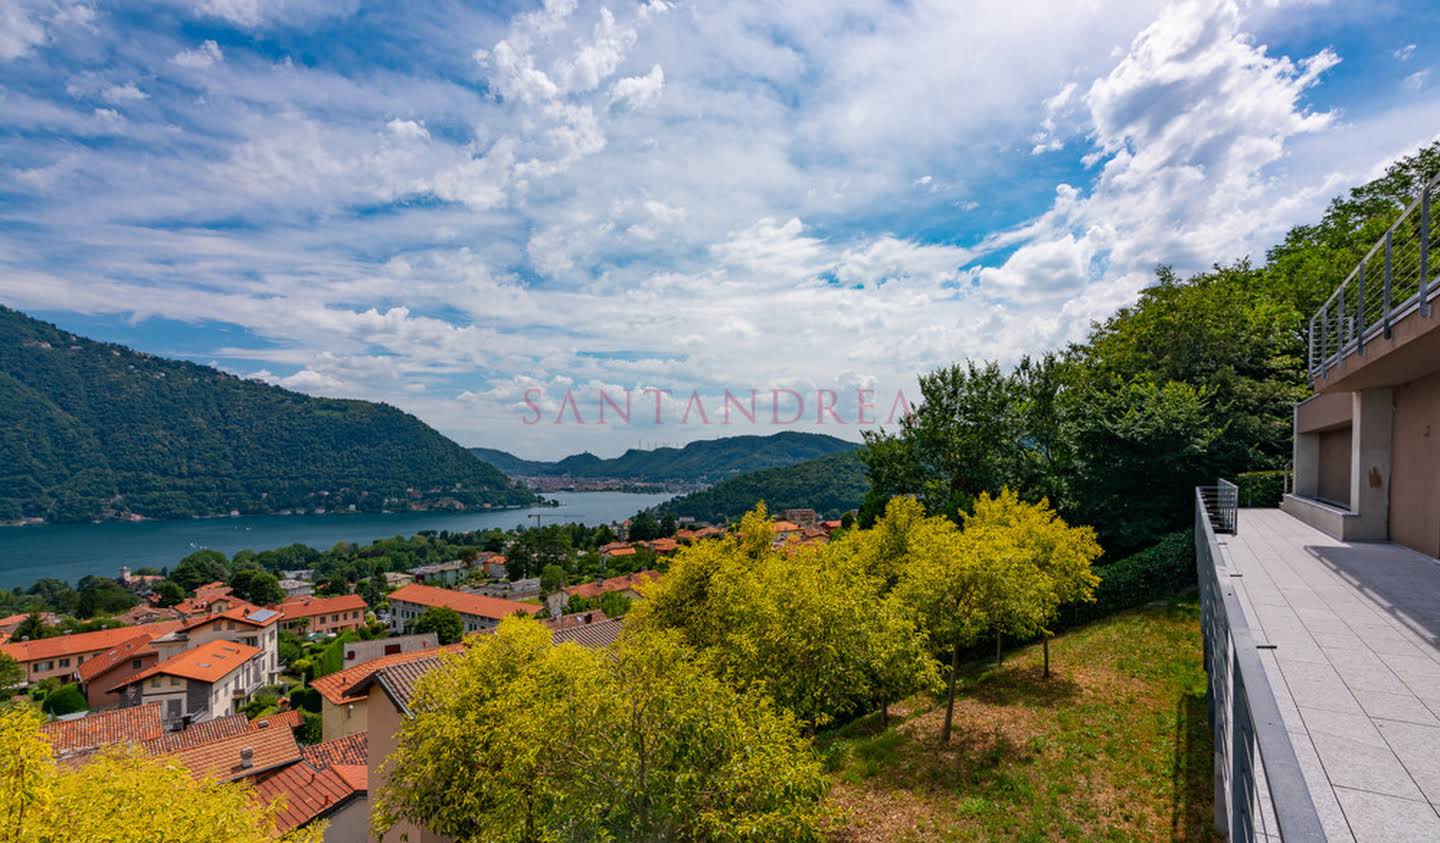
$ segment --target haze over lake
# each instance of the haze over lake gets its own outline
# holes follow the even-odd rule
[[[615,492],[547,493],[561,506],[457,513],[421,513],[267,516],[119,523],[43,525],[0,529],[0,587],[26,586],[43,577],[54,577],[74,582],[89,574],[117,577],[120,566],[172,566],[193,550],[205,547],[231,554],[245,548],[261,550],[300,542],[323,550],[342,540],[358,543],[428,530],[467,531],[492,528],[508,529],[536,523],[533,516],[539,514],[543,524],[574,522],[593,524],[624,520],[643,508],[668,500],[672,494],[634,494]]]

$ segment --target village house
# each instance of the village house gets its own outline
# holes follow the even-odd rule
[[[279,586],[286,593],[287,597],[308,596],[314,594],[314,584],[309,581],[289,578],[279,579]]]
[[[460,614],[466,632],[474,632],[496,627],[501,619],[518,613],[532,615],[542,610],[539,605],[467,593],[418,584],[412,584],[396,590],[389,595],[390,609],[390,624],[393,632],[400,633],[428,608],[443,607],[452,609]]]
[[[356,593],[331,597],[320,597],[306,596],[291,598],[270,608],[281,613],[280,624],[282,630],[299,633],[306,632],[332,634],[358,629],[364,625],[367,605],[362,597]]]
[[[197,587],[192,595],[174,606],[173,609],[181,615],[187,617],[193,617],[222,612],[237,606],[251,606],[248,602],[232,596],[232,591],[230,587],[218,581],[214,581]]]
[[[246,604],[249,608],[232,608],[217,614],[190,619],[182,626],[153,640],[161,661],[165,661],[186,650],[217,640],[228,641],[259,649],[263,654],[264,680],[266,684],[274,683],[281,672],[278,657],[278,621],[281,615],[275,610],[258,608]]]
[[[499,578],[507,576],[508,572],[506,566],[508,561],[506,556],[492,552],[483,552],[477,559],[475,563],[481,570],[484,576],[490,578]]]
[[[782,510],[781,515],[782,519],[793,523],[802,528],[813,528],[818,526],[818,515],[815,509],[809,508],[793,508]]]
[[[343,649],[344,667],[353,667],[386,656],[438,648],[438,636],[433,632],[395,636],[380,639],[364,640],[347,642]]]
[[[557,618],[561,616],[571,597],[577,597],[588,600],[595,599],[607,593],[618,593],[631,600],[640,599],[639,586],[658,578],[661,574],[654,570],[647,570],[630,574],[613,577],[599,581],[580,584],[564,588],[547,596],[546,604],[551,616]]]
[[[0,652],[13,657],[25,671],[25,681],[32,684],[52,676],[67,682],[85,661],[99,655],[143,633],[157,638],[179,628],[180,622],[170,621],[39,639],[31,641],[12,641],[0,646]]]
[[[466,577],[469,569],[467,564],[459,559],[446,562],[422,565],[407,570],[414,577],[416,582],[434,586],[448,586],[456,584]]]
[[[120,694],[122,705],[145,705],[155,703],[163,705],[163,717],[167,725],[173,727],[207,720],[233,713],[250,700],[253,694],[268,682],[264,650],[227,640],[217,639],[197,645],[123,680],[111,689]]]
[[[121,697],[113,689],[123,680],[139,673],[157,664],[159,659],[157,649],[151,644],[152,636],[146,633],[140,633],[108,650],[87,660],[76,669],[76,676],[82,686],[90,709],[98,709],[121,704]]]
[[[29,615],[29,613],[21,613],[8,616],[0,619],[0,641],[11,635]],[[59,620],[52,612],[39,613],[40,619],[45,625],[55,625]]]
[[[397,588],[414,583],[416,579],[411,574],[400,572],[386,572],[384,575],[387,585],[392,588]]]
[[[464,645],[457,644],[446,647],[395,653],[347,667],[343,670],[314,679],[310,685],[322,697],[322,734],[325,741],[368,731],[367,714],[368,699],[364,694],[357,695],[350,692],[351,688],[363,682],[377,671],[391,666],[421,659],[434,659],[439,652],[460,652]]]
[[[255,800],[267,805],[283,795],[286,807],[275,817],[276,833],[286,834],[320,820],[327,822],[323,838],[326,843],[346,843],[368,839],[369,820],[366,736],[362,734],[300,748],[301,759],[261,778],[255,788]]]
[[[157,606],[142,602],[115,618],[127,625],[134,625],[147,624],[162,621],[174,621],[183,620],[183,616],[177,611],[172,608]]]

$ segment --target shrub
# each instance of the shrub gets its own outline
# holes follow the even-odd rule
[[[291,691],[290,696],[292,707],[316,713],[320,712],[322,699],[318,691],[310,687],[297,687]]]
[[[1237,476],[1236,481],[1238,488],[1239,506],[1245,508],[1272,508],[1280,505],[1285,489],[1287,472],[1280,470],[1267,470],[1242,473]]]
[[[322,717],[318,714],[301,710],[301,726],[296,731],[296,738],[299,743],[308,745],[320,743],[322,739]]]
[[[88,710],[88,703],[77,684],[71,683],[64,686],[46,696],[42,705],[42,710],[49,714],[58,716]]]
[[[1132,555],[1094,569],[1101,579],[1095,590],[1095,602],[1069,605],[1062,610],[1058,626],[1062,628],[1084,623],[1169,596],[1196,586],[1193,530],[1168,534],[1156,544]]]

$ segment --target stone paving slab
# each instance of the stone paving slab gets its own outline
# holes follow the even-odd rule
[[[1243,575],[1232,579],[1261,653],[1261,658],[1327,834],[1331,839],[1367,841],[1440,841],[1440,561],[1390,543],[1341,543],[1278,510],[1241,510],[1238,534],[1219,538],[1229,571]]]

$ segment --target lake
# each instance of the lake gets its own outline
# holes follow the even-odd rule
[[[333,515],[265,516],[161,521],[47,525],[0,528],[0,587],[27,586],[42,577],[54,577],[74,582],[86,575],[118,576],[120,566],[172,566],[196,548],[211,548],[230,554],[245,548],[262,550],[300,542],[323,550],[342,540],[361,544],[380,538],[414,534],[424,530],[468,531],[493,528],[508,529],[536,523],[534,515],[540,515],[542,524],[577,522],[596,524],[625,520],[641,509],[669,500],[672,494],[635,494],[615,492],[557,492],[545,494],[561,506],[457,513],[337,514]]]

